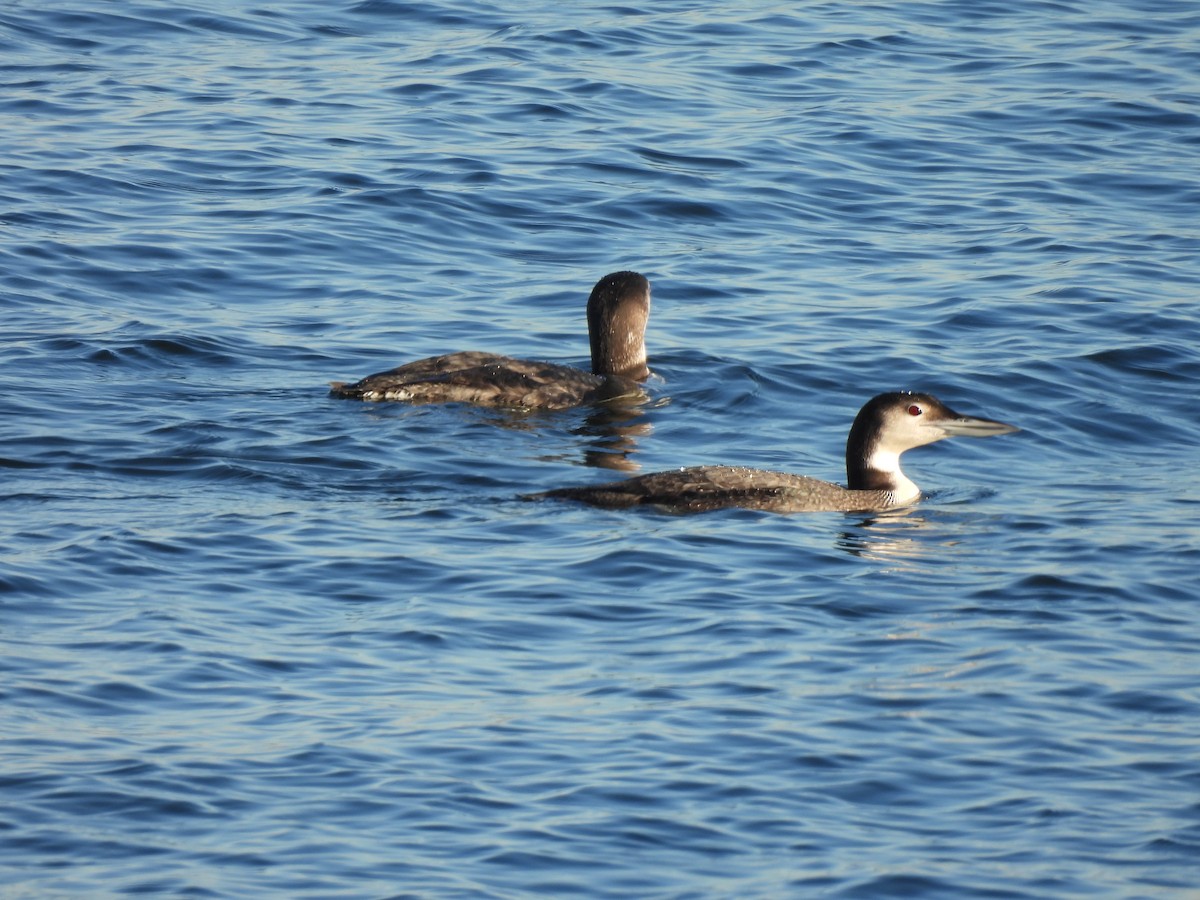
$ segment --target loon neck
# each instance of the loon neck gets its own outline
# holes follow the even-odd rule
[[[593,323],[589,328],[591,343],[591,366],[593,374],[608,376],[614,375],[638,381],[645,379],[649,374],[643,334],[644,322],[630,322],[631,316],[627,310],[619,310],[605,321]]]
[[[877,491],[886,493],[890,503],[901,504],[917,500],[920,496],[920,489],[901,470],[898,453],[877,450],[865,455],[847,456],[847,487],[851,490]]]

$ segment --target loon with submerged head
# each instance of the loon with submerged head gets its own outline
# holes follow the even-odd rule
[[[862,407],[851,427],[846,446],[847,487],[804,476],[733,466],[700,466],[644,475],[625,480],[590,486],[564,488],[528,495],[525,499],[569,499],[613,509],[649,505],[677,512],[694,512],[728,508],[745,508],[785,513],[812,511],[874,511],[911,504],[920,498],[920,489],[901,471],[900,456],[907,450],[954,436],[983,437],[1020,431],[1017,427],[993,420],[960,415],[927,393],[891,392],[875,396]]]
[[[591,352],[591,373],[571,366],[513,358],[479,351],[467,351],[423,359],[349,383],[332,382],[331,396],[349,399],[427,403],[463,402],[477,405],[545,409],[563,409],[590,402],[603,402],[642,394],[639,384],[649,376],[644,336],[650,309],[650,283],[643,275],[628,270],[604,275],[593,288],[586,308]]]

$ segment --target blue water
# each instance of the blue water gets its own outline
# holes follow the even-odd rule
[[[332,3],[73,4],[16,0],[0,18],[0,896],[576,898],[1151,898],[1200,896],[1200,227],[1200,8],[1191,2],[791,4]],[[863,400],[896,388],[928,389],[958,410],[1020,424],[1019,434],[916,449],[905,469],[928,493],[918,507],[888,515],[615,512],[517,499],[524,492],[703,462],[748,464],[841,480],[844,433]],[[651,403],[618,417],[590,409],[543,415],[332,400],[325,386],[433,353],[476,348],[585,364],[584,299],[599,275],[630,267],[653,281]]]

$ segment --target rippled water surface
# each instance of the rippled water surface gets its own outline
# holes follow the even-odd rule
[[[780,898],[1192,898],[1200,881],[1200,415],[1200,8],[1189,2],[575,5],[430,2],[16,3],[0,9],[0,479],[0,893],[6,896]],[[617,512],[517,498],[525,492],[698,463],[740,463],[841,480],[844,433],[863,400],[898,387],[932,391],[955,408],[1021,425],[1017,435],[916,449],[905,468],[928,493],[919,506],[883,515]],[[536,414],[332,400],[325,385],[447,350],[485,349],[584,364],[583,301],[599,275],[628,267],[654,282],[651,401],[633,410]]]

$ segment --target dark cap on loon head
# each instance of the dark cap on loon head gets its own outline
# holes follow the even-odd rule
[[[616,375],[635,380],[644,379],[649,374],[644,339],[650,308],[650,283],[644,276],[631,270],[607,274],[597,282],[588,300],[587,313],[593,374]]]
[[[930,394],[915,392],[890,392],[876,395],[862,407],[851,428],[846,445],[846,458],[848,485],[851,489],[891,489],[899,469],[899,456],[906,450],[955,436],[981,437],[1016,432],[1018,428],[998,421],[961,415]]]

